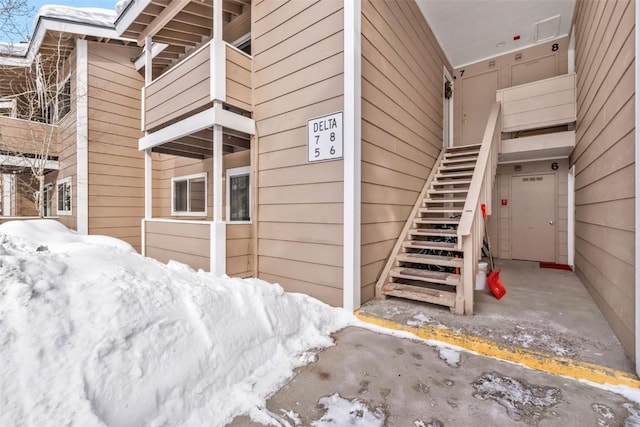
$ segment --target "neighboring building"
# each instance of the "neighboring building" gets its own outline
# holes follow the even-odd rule
[[[482,240],[481,203],[488,204],[490,236],[499,256],[572,265],[631,356],[640,346],[637,258],[637,186],[635,90],[635,25],[638,20],[634,1],[577,1],[501,3],[496,11],[490,2],[381,1],[169,1],[132,0],[115,20],[118,33],[146,48],[137,65],[145,68],[143,131],[138,147],[145,152],[145,214],[142,251],[163,261],[175,259],[219,273],[251,275],[282,284],[285,289],[310,294],[329,303],[354,309],[377,294],[403,295],[450,306],[455,312],[473,312],[473,279]],[[487,22],[481,38],[471,32]],[[477,156],[479,168],[467,167]],[[426,264],[441,267],[441,276]],[[457,146],[445,156],[443,148]]]
[[[37,183],[28,184],[32,174],[29,169],[34,163],[46,164],[43,203],[45,216],[56,216],[60,222],[81,233],[104,234],[120,238],[141,250],[140,221],[144,214],[144,194],[143,155],[136,149],[140,135],[140,92],[144,81],[132,62],[141,52],[134,41],[118,37],[114,28],[115,11],[87,10],[47,5],[40,12],[31,42],[0,58],[0,98],[6,101],[0,105],[5,114],[0,117],[2,172],[3,217],[39,216],[34,200],[40,188]],[[35,83],[36,75],[44,82],[38,90]],[[47,140],[51,140],[50,150],[41,151]]]

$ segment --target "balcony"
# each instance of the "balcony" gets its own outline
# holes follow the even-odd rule
[[[519,161],[553,157],[567,157],[572,151],[575,146],[575,133],[572,128],[576,118],[576,76],[572,73],[504,89],[497,91],[497,101],[502,103],[501,124],[501,129],[503,137],[500,153],[500,162]]]
[[[231,106],[247,111],[252,110],[251,91],[251,57],[243,52],[226,43],[222,43],[222,50],[217,59],[224,61],[225,67],[217,67],[212,58],[216,58],[215,51],[216,44],[213,40],[195,51],[168,71],[156,79],[145,88],[144,99],[144,130],[152,131],[210,107],[213,100],[219,100]],[[216,70],[223,75],[220,81],[224,82],[224,89],[216,91],[215,86],[219,80],[215,78]]]
[[[46,145],[49,144],[48,157],[55,157],[59,156],[60,146],[58,127],[43,123],[7,117],[0,116],[0,151],[4,153],[2,162],[5,166],[9,165],[18,167],[22,156],[30,157],[29,155],[40,155],[46,152]],[[15,156],[10,153],[20,154],[21,156]]]
[[[143,250],[145,255],[163,262],[174,260],[188,265],[195,269],[202,269],[206,271],[211,271],[211,255],[215,249],[213,245],[212,233],[213,221],[199,221],[164,219],[144,219],[143,224]],[[230,276],[243,277],[248,277],[252,275],[252,249],[251,244],[252,224],[226,224],[226,274]]]

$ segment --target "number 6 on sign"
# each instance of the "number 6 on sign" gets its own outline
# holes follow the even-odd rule
[[[326,161],[328,160],[341,159],[343,155],[343,112],[337,112],[331,114],[307,120],[307,127],[308,162]]]

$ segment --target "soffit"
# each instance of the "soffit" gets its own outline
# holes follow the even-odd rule
[[[213,0],[191,0],[168,20],[152,37],[153,42],[168,45],[153,60],[154,75],[160,74],[163,70],[177,62],[180,58],[212,39],[213,29]],[[119,29],[121,36],[138,40],[143,37],[148,27],[153,25],[155,20],[162,16],[163,12],[171,6],[171,0],[150,0],[124,29]],[[242,13],[244,7],[250,7],[250,0],[223,0],[223,22],[229,22]],[[122,15],[135,12],[133,7],[130,11],[125,9]],[[139,2],[144,0],[133,0]],[[122,20],[122,16],[117,19]]]
[[[457,0],[453,1],[435,0],[416,0],[418,5],[448,58],[454,68],[466,65],[514,51],[521,50],[539,43],[566,36],[570,33],[576,0]],[[558,16],[558,22],[544,20]],[[537,36],[538,30],[543,33],[542,37]],[[512,40],[517,35],[521,36],[519,40]],[[540,26],[535,24],[543,20]]]

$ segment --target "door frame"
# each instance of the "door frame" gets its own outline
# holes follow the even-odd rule
[[[448,98],[445,97],[444,90],[444,85],[449,82],[453,92],[454,84],[454,78],[447,68],[443,65],[443,147],[445,148],[452,147],[454,139],[453,137],[454,131],[454,98],[453,94]]]

